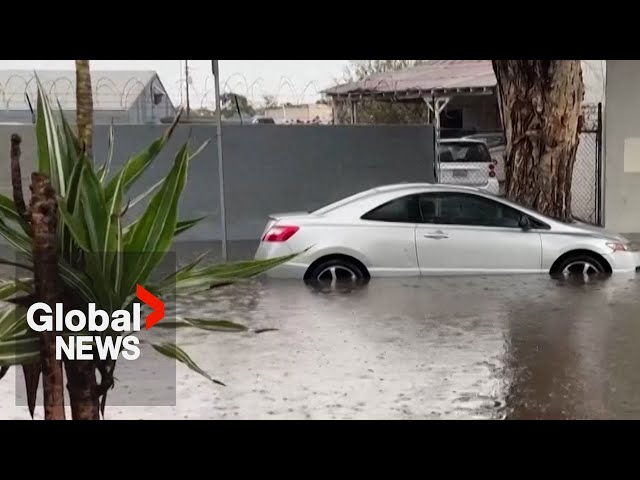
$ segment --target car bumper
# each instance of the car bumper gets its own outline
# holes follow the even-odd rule
[[[272,268],[266,272],[266,276],[271,278],[286,279],[303,279],[309,264],[299,261],[301,257],[297,257],[293,262],[289,262]],[[257,260],[265,260],[290,255],[294,253],[285,243],[277,243],[261,242],[254,257]]]
[[[605,255],[606,260],[608,261],[612,269],[613,273],[624,272],[634,272],[640,269],[640,252],[616,252],[612,254]]]

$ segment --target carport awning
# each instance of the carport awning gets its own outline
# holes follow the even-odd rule
[[[374,74],[362,80],[341,85],[327,89],[322,92],[327,96],[336,100],[350,100],[373,99],[380,101],[420,101],[424,98],[479,95],[491,95],[495,93],[497,83],[493,68],[490,60],[432,60],[403,70]]]

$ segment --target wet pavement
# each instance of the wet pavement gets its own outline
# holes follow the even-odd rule
[[[180,329],[179,342],[203,369],[225,383],[224,387],[213,384],[179,364],[175,372],[177,406],[107,406],[107,418],[230,419],[640,419],[640,275],[619,276],[585,283],[581,280],[554,280],[544,275],[527,276],[459,277],[373,281],[363,288],[347,291],[319,291],[294,281],[261,281],[235,286],[178,302],[178,313],[198,318],[235,320],[253,329],[278,328],[268,333],[222,333]],[[0,383],[0,418],[30,418],[25,407],[15,407],[16,380],[13,369]],[[116,388],[126,390],[132,400],[136,398],[136,381],[125,385],[123,378]]]

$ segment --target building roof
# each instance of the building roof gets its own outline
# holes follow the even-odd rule
[[[145,88],[149,87],[153,84],[153,88],[167,94],[155,71],[96,70],[91,72],[93,95],[94,110],[128,110],[137,99]],[[33,70],[0,70],[0,109],[16,111],[25,110],[31,110],[25,96],[26,91],[34,108],[37,100],[37,85]],[[39,70],[35,72],[54,103],[57,99],[64,110],[75,110],[75,70]]]
[[[497,83],[490,60],[430,60],[418,65],[401,70],[374,74],[363,80],[336,86],[325,90],[321,92],[332,97],[342,98],[375,97],[381,99],[388,98],[403,99],[401,98],[413,99],[432,95],[488,93],[492,93]]]

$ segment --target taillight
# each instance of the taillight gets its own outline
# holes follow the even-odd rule
[[[280,226],[276,225],[269,229],[265,234],[262,239],[263,242],[285,242],[290,238],[299,230],[299,226]]]
[[[495,165],[492,163],[490,163],[489,166],[489,177],[493,178],[494,177],[496,176],[495,169]]]

